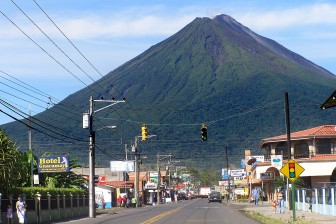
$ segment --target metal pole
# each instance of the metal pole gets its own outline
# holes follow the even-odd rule
[[[295,199],[295,190],[294,181],[291,181],[292,189],[292,195],[291,193],[292,198],[291,196],[292,202],[293,216],[293,220],[295,223],[296,219],[296,215],[295,202],[294,197]]]
[[[93,130],[93,99],[91,95],[90,97],[90,101],[89,120],[89,134],[90,132],[89,139],[89,217],[91,218],[95,218],[96,216],[95,195],[95,133]]]
[[[134,145],[135,149],[135,193],[136,203],[136,207],[140,206],[139,205],[139,158],[138,158],[139,156],[137,150],[137,137],[135,137],[135,147]]]
[[[288,92],[286,92],[285,95],[285,107],[286,113],[285,111],[286,117],[286,123],[287,141],[288,158],[287,162],[288,161],[291,159],[292,159],[291,150],[291,142],[290,124],[289,111],[289,107]],[[292,210],[292,203],[291,203],[293,199],[291,194],[289,194],[289,209]]]
[[[29,110],[29,118],[28,135],[28,142],[29,146],[28,147],[30,151],[31,155],[30,162],[31,168],[30,166],[31,170],[31,187],[35,186],[34,185],[34,181],[33,168],[34,168],[33,163],[33,152],[32,147],[31,130],[31,110]]]
[[[157,202],[158,206],[160,202],[160,178],[161,180],[160,171],[159,158],[159,154],[157,154],[157,164],[158,176],[157,191]]]
[[[0,192],[0,223],[2,223],[2,195]]]
[[[227,168],[228,182],[228,195],[227,202],[231,201],[230,200],[230,183],[229,168],[228,158],[227,145],[226,147],[226,154]]]

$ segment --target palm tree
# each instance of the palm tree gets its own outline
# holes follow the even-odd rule
[[[0,192],[9,193],[10,193],[11,189],[17,186],[21,175],[21,169],[20,158],[19,153],[13,141],[6,136],[4,132],[0,129]]]

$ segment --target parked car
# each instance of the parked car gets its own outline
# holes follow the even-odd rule
[[[222,198],[220,192],[211,192],[208,197],[208,203],[213,202],[218,202],[222,203]]]

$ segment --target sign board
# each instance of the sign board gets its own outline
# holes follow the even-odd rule
[[[260,179],[265,180],[274,180],[274,172],[267,172],[263,173],[260,173]]]
[[[34,185],[38,185],[39,183],[39,175],[34,175],[34,180],[33,178]]]
[[[284,175],[290,180],[293,182],[298,178],[305,169],[294,160],[290,159],[280,170],[280,172]]]
[[[271,166],[279,168],[281,168],[283,163],[283,156],[281,155],[271,155]]]
[[[222,179],[223,180],[228,180],[229,179],[227,170],[226,169],[222,169],[221,173]]]
[[[253,158],[257,159],[256,160],[256,162],[264,162],[264,156],[262,155],[258,156],[247,156],[247,161]]]
[[[238,169],[234,170],[229,170],[229,175],[232,177],[245,177],[246,175],[246,173],[244,169]]]
[[[145,185],[145,189],[157,189],[157,185],[158,187],[157,183],[146,183]]]
[[[110,161],[110,164],[111,172],[134,172],[135,168],[134,163],[134,161]]]
[[[152,183],[158,183],[158,177],[150,177],[150,178],[149,182]]]
[[[89,113],[83,113],[83,127],[84,129],[88,129],[89,127],[89,119],[90,117]]]
[[[69,166],[69,161],[68,156],[48,156],[46,157],[39,157],[38,160],[38,173],[53,173],[64,172],[68,172],[70,171]]]

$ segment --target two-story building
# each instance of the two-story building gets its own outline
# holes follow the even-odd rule
[[[336,125],[325,125],[291,133],[291,155],[294,160],[302,166],[305,170],[300,176],[304,183],[306,188],[330,187],[336,185]],[[260,148],[264,150],[264,162],[261,162],[254,164],[250,167],[251,176],[250,181],[256,186],[260,186],[262,182],[265,183],[266,191],[269,195],[272,194],[270,187],[270,182],[273,180],[262,180],[262,174],[272,172],[276,176],[283,176],[281,172],[279,172],[282,166],[276,166],[272,163],[271,158],[277,155],[283,158],[282,165],[288,161],[287,134],[263,139],[260,144]]]

